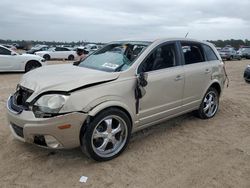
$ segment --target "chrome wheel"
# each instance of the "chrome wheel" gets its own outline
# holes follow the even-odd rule
[[[117,154],[124,146],[126,142],[128,135],[128,129],[126,123],[121,117],[114,115],[110,115],[101,120],[95,127],[91,138],[91,142],[93,150],[98,156],[108,158],[106,157],[111,157]]]
[[[211,91],[207,93],[205,97],[203,102],[204,106],[203,111],[204,113],[208,118],[214,116],[214,115],[217,111],[218,107],[218,99],[216,93],[213,91]]]

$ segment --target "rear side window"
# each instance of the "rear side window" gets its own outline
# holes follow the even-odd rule
[[[69,51],[69,49],[61,47],[56,47],[55,51]]]
[[[203,55],[203,50],[200,44],[196,43],[188,42],[181,42],[181,44],[184,56],[185,62],[185,64],[191,64],[203,62],[205,61],[204,54]]]
[[[212,49],[212,48],[207,45],[203,45],[204,52],[206,57],[207,61],[211,61],[218,60],[218,58]]]

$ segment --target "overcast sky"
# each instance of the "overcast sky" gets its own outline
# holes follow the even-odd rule
[[[80,40],[93,41],[101,41],[105,42],[119,39],[140,38],[150,39],[162,37],[184,37],[187,32],[189,32],[189,37],[202,40],[209,39],[250,39],[250,1],[248,0],[182,0],[121,0],[91,0],[87,1],[79,0],[44,0],[40,1],[28,0],[0,0],[0,38],[5,39],[43,40],[54,41],[76,41]]]

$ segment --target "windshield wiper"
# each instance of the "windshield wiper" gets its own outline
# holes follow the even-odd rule
[[[126,59],[124,61],[124,63],[123,63],[114,70],[114,72],[118,72],[121,71],[122,67],[125,65],[129,65],[132,63],[130,62],[129,61],[125,56]]]

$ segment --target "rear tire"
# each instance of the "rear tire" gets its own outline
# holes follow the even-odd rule
[[[41,64],[39,62],[35,61],[30,61],[26,64],[25,68],[25,72],[28,72],[39,67],[41,67]]]
[[[199,108],[196,112],[199,118],[204,119],[208,119],[214,117],[218,110],[219,106],[219,96],[218,92],[215,88],[211,87],[210,87],[203,98]]]
[[[89,157],[97,161],[107,161],[112,159],[120,155],[125,149],[129,141],[131,133],[131,122],[129,118],[126,113],[116,108],[109,108],[102,111],[98,114],[91,120],[89,124],[85,125],[84,133],[81,133],[80,140],[81,138],[81,147],[83,152]]]

